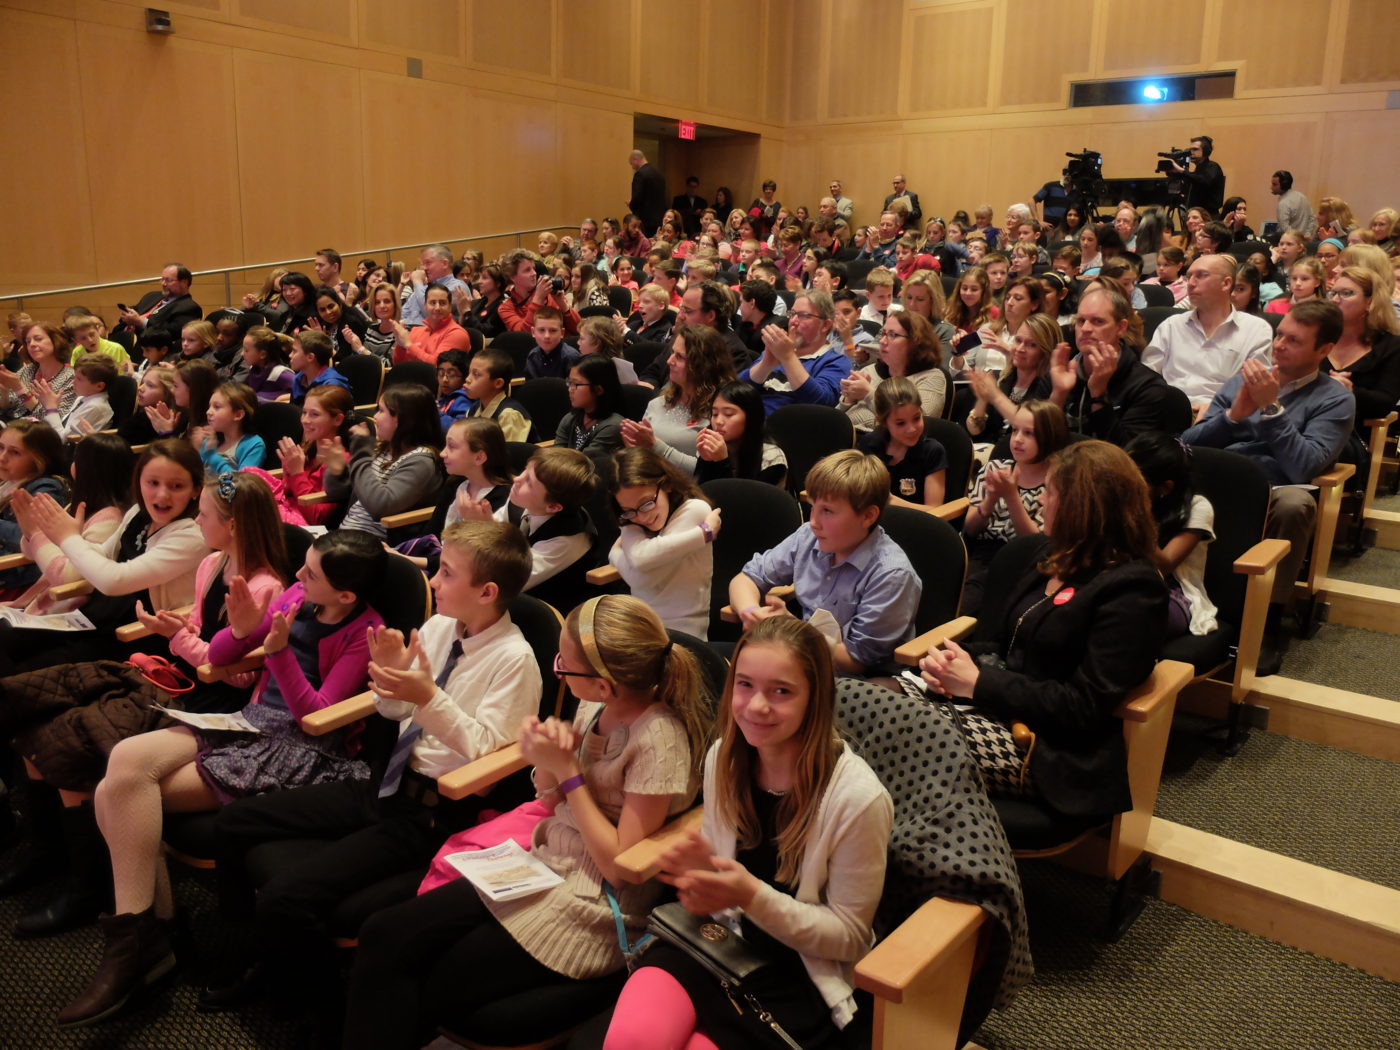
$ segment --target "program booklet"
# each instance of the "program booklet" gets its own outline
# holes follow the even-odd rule
[[[513,840],[509,840],[499,845],[485,850],[457,852],[445,858],[474,885],[493,900],[504,902],[542,892],[562,883],[563,878]]]

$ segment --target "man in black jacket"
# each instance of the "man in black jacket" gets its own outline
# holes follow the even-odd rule
[[[149,328],[160,328],[170,333],[177,341],[184,324],[202,319],[202,309],[188,294],[193,275],[184,265],[170,262],[162,271],[160,292],[151,292],[141,298],[134,308],[127,307],[120,311],[119,322],[112,331],[111,338],[130,351],[135,345],[136,337]]]
[[[631,199],[628,203],[628,210],[640,218],[643,225],[643,234],[649,238],[658,228],[666,207],[665,177],[648,162],[644,152],[634,149],[629,156],[629,163],[634,171],[631,192]]]
[[[1213,216],[1218,216],[1224,196],[1225,176],[1219,164],[1210,159],[1213,149],[1213,139],[1209,136],[1198,136],[1190,139],[1190,155],[1196,166],[1190,171],[1173,161],[1169,163],[1192,184],[1188,200],[1189,205],[1208,208]]]
[[[699,184],[698,177],[691,175],[686,182],[686,193],[674,198],[670,207],[681,214],[686,235],[693,238],[700,233],[700,216],[707,206],[706,200],[698,194]]]

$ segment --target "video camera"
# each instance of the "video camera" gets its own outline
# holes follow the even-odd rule
[[[1102,154],[1096,151],[1086,150],[1081,152],[1064,154],[1070,161],[1064,171],[1076,185],[1082,181],[1090,181],[1097,180],[1101,177],[1102,165]]]
[[[1173,166],[1173,162],[1183,168],[1189,168],[1191,161],[1191,154],[1189,149],[1179,149],[1175,147],[1169,147],[1168,151],[1156,153],[1158,157],[1163,159],[1159,160],[1155,168],[1156,172],[1169,175],[1178,174]]]

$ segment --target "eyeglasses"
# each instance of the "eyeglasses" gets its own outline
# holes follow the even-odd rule
[[[644,515],[649,513],[658,505],[660,488],[658,485],[655,496],[636,507],[628,509],[619,509],[618,518],[620,522],[629,522],[633,520],[639,515]]]
[[[590,672],[569,670],[563,667],[562,662],[562,653],[556,653],[552,667],[554,674],[558,677],[577,677],[598,679],[602,680],[604,676],[600,674]]]
[[[566,380],[566,384],[567,388],[572,390],[577,389],[586,389],[592,387],[594,384],[582,381]]]
[[[1334,300],[1348,300],[1361,294],[1357,289],[1332,289],[1327,294],[1329,299]]]
[[[819,315],[813,313],[807,312],[789,311],[788,316],[790,319],[794,319],[805,322],[821,319]]]
[[[890,339],[890,340],[908,338],[905,334],[891,329],[886,328],[881,330],[881,338]]]
[[[463,373],[455,368],[438,368],[436,374],[440,377],[448,377],[452,376],[463,377]]]

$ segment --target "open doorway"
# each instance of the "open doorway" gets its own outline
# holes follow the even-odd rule
[[[744,207],[758,195],[759,183],[758,168],[760,135],[697,122],[695,141],[679,139],[679,121],[675,118],[649,114],[636,114],[634,118],[634,143],[664,175],[668,200],[685,193],[686,179],[692,175],[700,179],[698,194],[708,202],[714,202],[717,188],[724,185],[731,190],[736,206]]]

